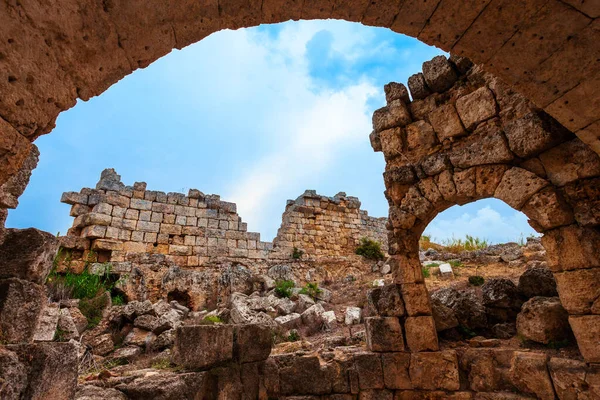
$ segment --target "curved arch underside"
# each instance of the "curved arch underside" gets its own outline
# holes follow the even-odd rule
[[[73,106],[78,98],[85,100],[100,94],[113,84],[136,69],[145,67],[175,48],[180,49],[222,29],[233,29],[300,19],[342,19],[391,29],[458,55],[467,56],[507,82],[555,118],[600,154],[600,143],[600,41],[600,3],[581,0],[530,0],[519,2],[508,0],[320,0],[184,0],[173,2],[158,0],[134,0],[130,1],[98,0],[25,1],[5,0],[0,7],[0,185],[17,170],[29,152],[29,143],[40,135],[51,131],[59,113]]]

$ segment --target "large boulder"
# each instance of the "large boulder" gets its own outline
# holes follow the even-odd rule
[[[507,243],[502,245],[502,249],[500,254],[500,258],[505,262],[509,262],[519,260],[523,255],[523,248],[516,243]]]
[[[517,287],[510,279],[502,278],[495,278],[486,280],[482,287],[483,304],[488,307],[505,308],[518,308],[522,303],[519,298]]]
[[[245,363],[263,361],[268,358],[270,354],[273,340],[271,330],[268,326],[262,325],[250,324],[248,325],[239,325],[234,327],[234,337],[233,354],[235,359],[241,363]]]
[[[433,318],[435,323],[436,329],[439,332],[457,327],[459,325],[458,320],[454,312],[451,308],[446,306],[442,304],[440,300],[436,298],[431,300],[432,312]]]
[[[302,323],[302,318],[300,314],[296,313],[292,313],[287,315],[278,317],[274,320],[283,330],[298,329]]]
[[[23,343],[30,342],[34,337],[38,323],[39,318],[46,305],[46,295],[44,287],[35,283],[15,278],[0,280],[0,332],[2,332],[2,340],[9,343]]]
[[[150,374],[144,375],[130,382],[117,385],[115,388],[124,393],[128,399],[147,399],[164,400],[187,399],[196,399],[213,398],[214,393],[211,392],[209,375],[205,372],[194,372],[182,373],[164,372],[159,374]]]
[[[517,330],[519,335],[526,339],[540,343],[547,344],[551,342],[559,342],[569,338],[572,333],[569,324],[567,311],[563,308],[558,297],[541,297],[537,296],[527,301],[523,306],[521,311],[517,317]]]
[[[183,326],[176,329],[175,342],[172,359],[174,363],[189,369],[205,369],[233,359],[233,352],[234,326],[230,325],[195,325],[191,326]]]
[[[478,329],[487,327],[487,320],[486,311],[481,300],[477,296],[473,290],[457,290],[453,288],[445,288],[434,292],[431,296],[432,300],[438,301],[445,306],[450,308],[455,314],[459,324],[470,329]]]
[[[531,298],[536,296],[551,297],[558,296],[556,285],[556,282],[552,273],[547,267],[530,267],[519,277],[518,290],[520,294],[527,298]]]
[[[38,230],[34,228],[27,229],[5,229],[4,239],[0,244],[0,279],[15,278],[26,280],[40,284],[44,284],[53,264],[53,259],[57,252],[58,248],[58,239],[52,234]]]
[[[301,314],[302,322],[305,325],[306,329],[309,334],[315,333],[319,331],[323,328],[324,320],[322,315],[325,311],[321,304],[317,303],[309,308]]]

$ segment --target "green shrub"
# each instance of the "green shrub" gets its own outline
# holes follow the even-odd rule
[[[219,317],[215,315],[210,315],[203,318],[203,322],[206,324],[210,324],[221,323],[223,322],[220,317]]]
[[[431,276],[430,269],[432,265],[422,266],[422,273],[424,278],[429,278]]]
[[[459,253],[463,251],[470,251],[487,248],[489,244],[487,240],[476,237],[470,235],[466,235],[465,239],[460,239],[454,238],[443,241],[443,244],[448,252],[455,253]]]
[[[356,248],[355,253],[364,257],[371,260],[383,260],[385,257],[385,255],[381,249],[381,244],[374,240],[365,237],[361,238],[359,246]]]
[[[323,291],[318,287],[318,283],[307,283],[304,288],[301,289],[300,293],[303,294],[310,296],[313,300],[317,299],[319,294]]]
[[[168,369],[171,367],[171,363],[169,359],[167,358],[161,358],[159,359],[154,361],[151,366],[154,369]]]
[[[483,285],[484,281],[485,281],[483,277],[476,275],[472,276],[469,276],[468,281],[471,285],[475,286],[479,286]]]
[[[295,286],[294,282],[291,280],[281,280],[276,282],[275,293],[280,297],[289,298],[292,294],[292,290]]]
[[[125,300],[122,295],[118,294],[111,297],[111,299],[112,305],[117,306],[123,305],[125,304]]]
[[[88,328],[92,328],[98,325],[102,319],[102,314],[104,309],[108,304],[108,298],[107,294],[103,293],[102,294],[91,299],[81,299],[79,304],[79,308],[81,312],[86,318],[88,322]]]
[[[304,253],[304,251],[299,249],[296,247],[293,248],[292,257],[294,259],[301,259]]]
[[[294,342],[299,340],[300,338],[300,336],[297,330],[293,329],[289,332],[287,339],[288,342]]]

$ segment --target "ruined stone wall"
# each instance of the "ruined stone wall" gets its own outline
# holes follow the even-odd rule
[[[361,204],[358,198],[349,196],[342,192],[332,197],[319,196],[315,191],[307,191],[294,201],[289,200],[282,218],[282,224],[274,241],[275,247],[284,248],[298,248],[310,255],[335,257],[340,255],[353,253],[359,243],[361,238],[365,237],[381,242],[383,251],[387,250],[387,231],[386,226],[387,218],[377,218],[369,216],[367,211],[359,209]]]
[[[206,195],[192,188],[187,196],[179,193],[168,193],[146,190],[146,184],[138,182],[132,187],[125,186],[113,169],[104,171],[96,189],[85,188],[78,192],[68,192],[63,194],[61,201],[72,206],[70,214],[75,220],[67,235],[62,241],[64,248],[77,250],[76,255],[69,258],[69,268],[75,271],[82,271],[91,249],[98,261],[109,261],[115,263],[129,261],[131,254],[164,254],[167,261],[181,267],[198,267],[216,258],[242,261],[279,260],[290,260],[294,246],[312,258],[321,256],[340,257],[353,253],[361,236],[379,240],[387,249],[387,242],[385,226],[386,218],[370,218],[365,210],[360,210],[360,200],[341,193],[332,198],[317,195],[314,191],[307,191],[295,201],[289,201],[278,234],[273,243],[260,241],[260,233],[247,232],[247,224],[236,214],[236,204],[223,201],[216,195]]]
[[[496,78],[461,58],[440,56],[423,64],[423,72],[409,78],[408,83],[412,97],[411,101],[403,84],[386,85],[387,106],[374,112],[371,139],[374,150],[383,152],[386,162],[385,181],[391,231],[389,237],[390,262],[406,306],[407,315],[403,322],[410,351],[437,350],[438,346],[427,290],[424,283],[418,252],[418,241],[427,224],[440,212],[452,206],[492,197],[499,199],[528,216],[531,226],[543,235],[542,242],[547,252],[549,268],[553,271],[562,305],[570,314],[569,321],[583,357],[589,362],[600,362],[600,236],[600,180],[600,158],[596,153],[548,115]]]

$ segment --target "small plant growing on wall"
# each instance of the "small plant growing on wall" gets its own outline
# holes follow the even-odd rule
[[[287,298],[291,297],[292,293],[292,289],[296,286],[292,280],[281,280],[276,283],[275,291],[278,296],[282,298]]]
[[[292,258],[298,260],[299,258],[300,260],[304,253],[304,251],[299,249],[296,247],[294,247],[293,250],[292,254]]]
[[[323,291],[318,287],[318,283],[307,283],[304,288],[301,289],[300,293],[303,294],[310,296],[313,300],[316,300],[319,294]]]
[[[381,249],[381,244],[377,241],[365,237],[361,238],[359,246],[356,248],[355,253],[364,257],[368,259],[377,261],[385,259],[385,255]]]

